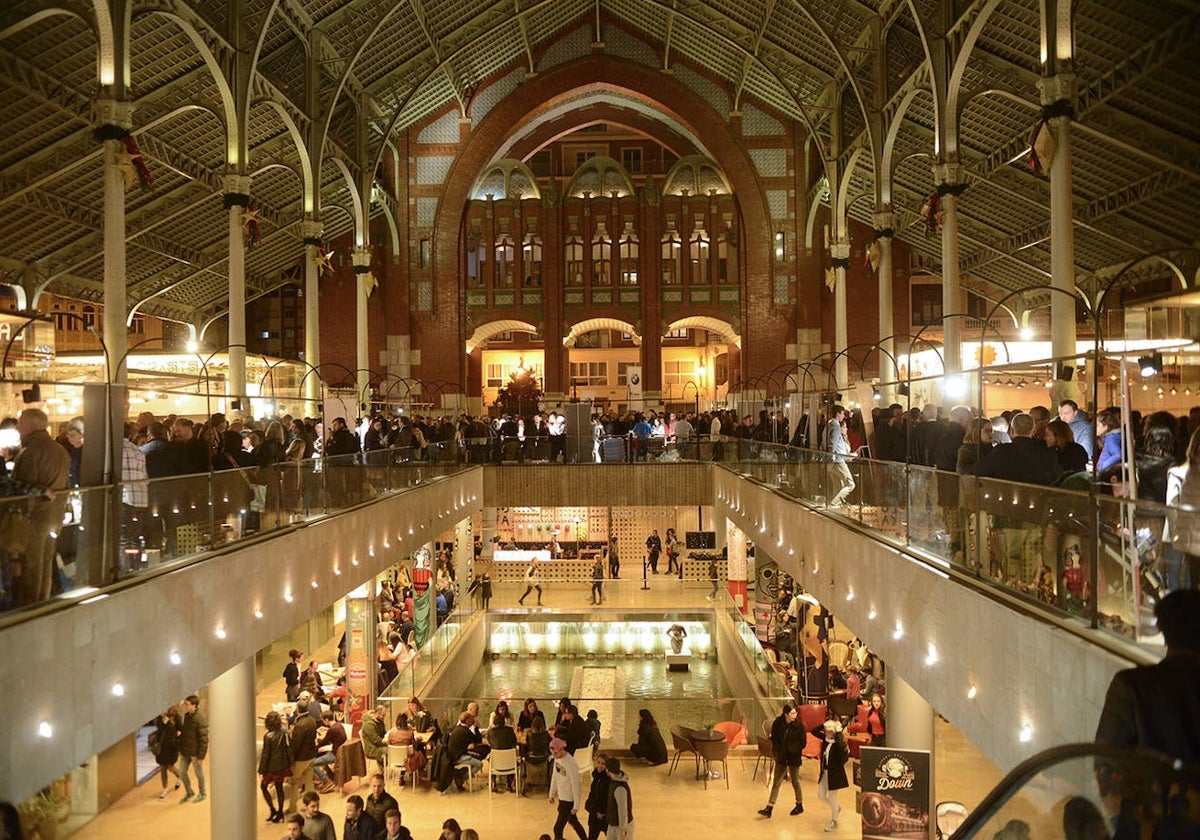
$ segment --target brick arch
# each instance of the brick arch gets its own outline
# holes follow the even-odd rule
[[[433,230],[437,288],[447,283],[457,290],[461,271],[458,238],[472,183],[516,127],[553,100],[596,82],[642,97],[673,117],[699,137],[730,180],[742,216],[743,248],[746,283],[742,297],[743,324],[750,326],[746,318],[748,300],[770,301],[773,295],[770,262],[772,225],[763,189],[742,141],[722,116],[714,112],[706,102],[670,77],[641,65],[600,54],[563,65],[524,83],[492,109],[469,136],[445,178]],[[758,306],[756,332],[762,339],[761,352],[769,358],[771,345],[786,340],[786,319]],[[456,345],[461,347],[463,325],[456,312]],[[742,357],[753,367],[750,347]]]

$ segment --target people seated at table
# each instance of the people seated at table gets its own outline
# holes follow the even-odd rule
[[[335,786],[326,768],[332,766],[335,762],[338,749],[347,741],[347,734],[342,723],[337,721],[332,711],[325,711],[322,717],[323,731],[319,729],[318,734],[319,739],[317,743],[318,754],[313,765],[313,772],[316,779],[316,786],[318,791],[325,793],[335,791]]]
[[[601,723],[598,717],[598,712],[594,709],[588,710],[585,722],[589,732],[589,744],[595,745],[599,743],[601,739]]]
[[[505,720],[508,726],[512,727],[514,723],[513,719],[507,700],[502,698],[498,700],[493,714],[500,714]]]
[[[547,730],[544,717],[539,713],[532,718],[531,726],[526,737],[525,756],[526,784],[548,784],[548,764],[550,755],[549,746],[551,739],[550,734]]]
[[[515,731],[501,712],[497,710],[493,715],[491,726],[486,733],[486,740],[492,750],[503,750],[516,749],[518,741]],[[514,776],[507,776],[508,791],[514,791]]]
[[[388,730],[385,737],[386,743],[390,746],[410,746],[414,744],[415,740],[415,734],[410,724],[407,713],[402,712],[396,717],[394,726]]]
[[[524,703],[522,710],[518,717],[516,728],[521,731],[523,731],[531,729],[535,718],[541,718],[543,730],[545,727],[545,717],[543,712],[539,710],[535,699],[529,697]]]
[[[566,730],[563,726],[563,720],[566,708],[571,705],[571,701],[569,697],[563,696],[557,703],[557,712],[553,726],[549,726],[548,729],[551,733],[552,737],[563,737],[562,732]]]
[[[635,757],[643,759],[653,766],[664,764],[668,761],[666,744],[655,719],[651,711],[644,708],[639,710],[638,741],[630,746],[630,751]]]
[[[567,704],[560,731],[564,734],[559,735],[567,744],[566,751],[573,756],[577,750],[587,747],[591,740],[591,733],[587,725],[579,714],[577,707],[573,704]]]
[[[318,699],[324,697],[324,691],[321,677],[317,669],[318,665],[317,661],[314,659],[309,661],[307,668],[301,673],[300,680],[301,692],[307,691],[312,696]]]

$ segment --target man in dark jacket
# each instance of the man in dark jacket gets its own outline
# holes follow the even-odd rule
[[[313,765],[317,754],[316,737],[316,723],[307,710],[306,700],[296,704],[296,719],[291,728],[290,737],[293,754],[293,763],[289,809],[295,812],[297,797],[302,790],[313,791]]]
[[[1139,748],[1158,751],[1193,767],[1200,765],[1200,682],[1196,678],[1200,664],[1200,590],[1174,590],[1159,601],[1155,610],[1158,626],[1167,645],[1165,657],[1159,663],[1120,671],[1114,675],[1109,687],[1095,737],[1096,743],[1125,748]]]
[[[179,451],[172,447],[168,439],[166,427],[161,423],[156,421],[149,424],[147,428],[149,440],[140,447],[146,459],[146,467],[148,478],[153,479],[173,476],[183,474],[179,460]]]
[[[380,828],[372,817],[364,811],[364,803],[362,797],[356,794],[346,798],[346,816],[343,833],[343,840],[374,840]]]
[[[791,704],[785,704],[781,714],[772,724],[771,737],[775,761],[775,774],[767,806],[759,810],[759,814],[769,818],[785,775],[790,777],[796,804],[789,814],[796,815],[803,813],[802,795],[799,776],[807,734],[799,720],[798,712]]]
[[[974,474],[983,477],[990,477],[1011,481],[1051,486],[1059,477],[1062,471],[1056,456],[1045,444],[1031,438],[1035,423],[1034,418],[1027,413],[1019,413],[1010,420],[1011,443],[996,446],[982,458],[976,466]]]
[[[460,714],[458,723],[450,733],[447,745],[447,761],[452,769],[452,774],[463,768],[470,768],[472,772],[479,772],[482,768],[482,760],[471,754],[471,750],[480,740],[473,730],[475,720],[469,711],[465,711]],[[462,783],[455,775],[455,780],[460,789],[464,788]],[[444,794],[448,788],[440,791]]]
[[[206,797],[206,784],[203,769],[203,763],[207,753],[208,743],[208,726],[206,718],[199,710],[199,699],[197,695],[190,695],[183,702],[184,714],[179,744],[180,761],[179,774],[185,789],[185,795],[180,802],[187,802],[193,798],[193,792],[188,771],[189,766],[195,766],[199,792],[193,800],[201,803]]]
[[[375,774],[370,777],[370,784],[371,792],[368,797],[365,806],[365,816],[379,826],[384,826],[386,813],[391,810],[399,808],[397,800],[385,791],[383,775]]]

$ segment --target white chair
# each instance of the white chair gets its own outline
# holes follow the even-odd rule
[[[488,755],[489,773],[489,794],[494,791],[496,777],[514,777],[518,795],[521,795],[521,779],[519,771],[519,761],[516,747],[510,749],[500,750],[493,749]]]
[[[594,748],[591,744],[586,747],[578,748],[574,755],[575,761],[577,762],[580,774],[583,775],[589,773],[593,770],[593,752]]]
[[[411,753],[412,747],[407,745],[387,745],[386,766],[384,772],[384,777],[385,785],[389,776],[393,775],[398,778],[404,774],[409,754]]]
[[[454,765],[454,771],[464,769],[468,769],[468,775],[467,790],[473,792],[473,780],[481,771],[470,764],[464,763],[461,760]]]

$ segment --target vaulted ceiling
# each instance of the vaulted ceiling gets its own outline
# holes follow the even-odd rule
[[[243,131],[253,198],[264,220],[264,239],[247,256],[248,295],[262,294],[293,278],[299,264],[307,179],[329,239],[353,229],[359,170],[395,154],[389,138],[452,105],[471,118],[490,81],[516,69],[544,71],[590,54],[597,39],[615,57],[665,69],[719,111],[757,101],[805,124],[824,160],[837,160],[848,171],[848,215],[871,225],[879,194],[877,167],[888,169],[898,234],[936,266],[941,244],[918,224],[920,208],[935,185],[931,168],[948,92],[959,96],[959,154],[968,186],[959,203],[961,264],[971,286],[994,296],[1049,283],[1049,180],[1028,168],[1024,154],[1040,112],[1040,0],[505,0],[496,3],[459,0],[9,0],[0,11],[0,102],[8,127],[0,159],[0,281],[98,301],[103,291],[103,189],[92,102],[100,96],[107,44],[114,44],[119,84],[124,9],[128,9],[129,98],[135,106],[132,132],[155,181],[126,195],[128,302],[147,314],[201,324],[225,310],[228,221],[221,204],[233,123]],[[1072,11],[1078,96],[1072,133],[1076,264],[1082,282],[1148,252],[1200,244],[1200,1],[1075,0]],[[388,183],[372,191],[372,213],[398,213]],[[894,132],[891,156],[883,157],[883,138]],[[961,54],[959,74],[945,72]]]

